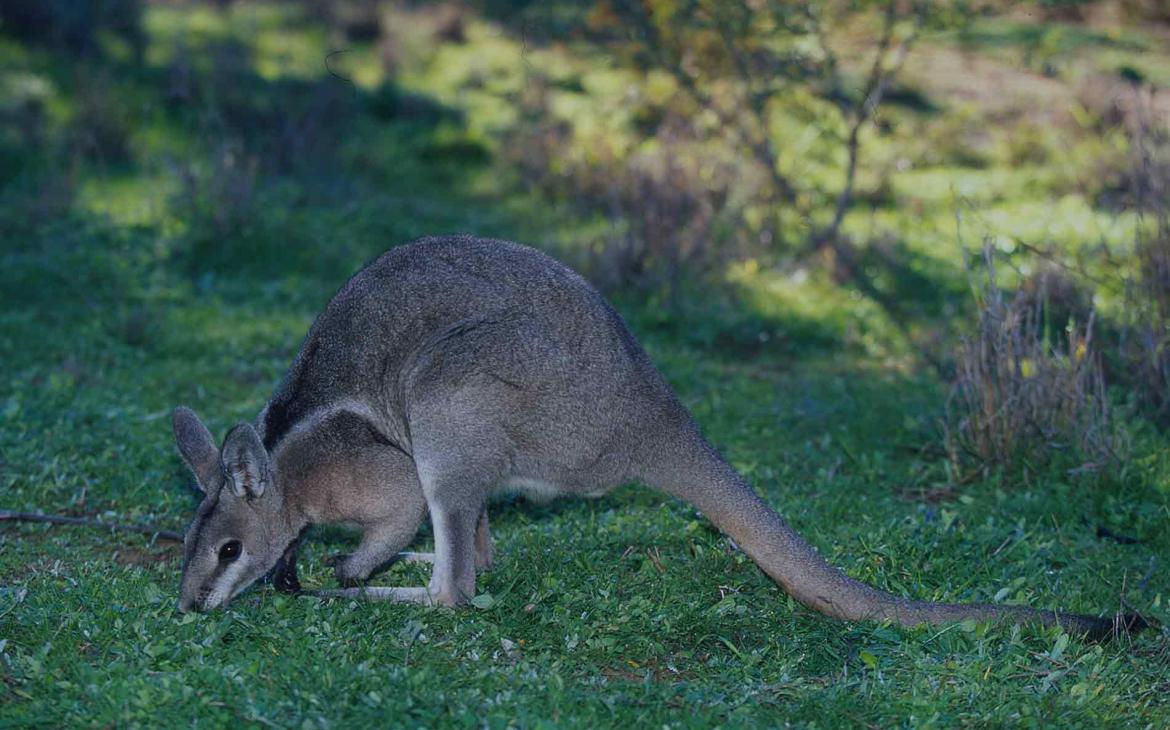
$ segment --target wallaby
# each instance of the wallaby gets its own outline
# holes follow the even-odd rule
[[[892,621],[903,626],[971,619],[1033,621],[1099,637],[1147,625],[1136,614],[1103,618],[1006,605],[933,603],[899,598],[850,578],[830,565],[753,491],[709,443],[615,310],[582,277],[543,253],[511,242],[454,236],[426,238],[392,249],[354,275],[317,318],[281,385],[253,424],[241,423],[229,431],[220,449],[192,410],[177,408],[173,418],[176,441],[205,496],[186,535],[180,611],[215,609],[270,571],[281,589],[296,590],[295,553],[298,537],[311,523],[353,522],[363,530],[359,548],[336,564],[336,576],[345,583],[363,581],[408,545],[428,512],[434,531],[433,573],[427,588],[350,588],[350,594],[447,606],[462,605],[475,595],[476,570],[492,561],[485,506],[489,494],[500,488],[545,498],[561,495],[599,496],[624,482],[639,481],[695,506],[787,592],[809,608],[839,619]]]

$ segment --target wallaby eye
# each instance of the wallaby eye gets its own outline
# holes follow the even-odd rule
[[[234,561],[240,556],[242,548],[241,544],[239,540],[229,540],[220,547],[218,553],[218,558],[221,563],[229,563]]]

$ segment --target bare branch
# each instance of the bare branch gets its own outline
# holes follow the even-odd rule
[[[897,10],[897,0],[890,0],[886,9],[882,33],[862,95],[852,112],[846,146],[847,152],[847,167],[842,188],[837,198],[832,222],[813,239],[814,247],[827,243],[831,245],[836,238],[845,216],[852,204],[860,149],[860,131],[871,120],[880,104],[889,85],[900,71],[919,32],[922,18],[917,12],[914,16],[914,27],[908,36],[899,43],[892,65],[886,69],[885,62],[892,46],[898,17]]]
[[[838,59],[829,42],[819,15],[815,12],[813,3],[808,3],[804,9],[812,33],[824,58],[825,73],[829,80],[829,100],[840,107],[846,97],[840,75]]]
[[[726,110],[684,69],[680,58],[665,58],[667,49],[657,29],[638,1],[617,3],[643,35],[646,46],[656,57],[660,67],[669,71],[681,88],[700,106],[715,114],[721,125],[749,149],[756,160],[766,171],[778,197],[784,202],[791,204],[797,200],[796,188],[779,169],[779,155],[767,132],[766,120],[761,110],[765,105],[764,100],[752,100],[752,110],[756,118],[756,125],[761,132],[757,135],[749,131],[735,113]],[[719,23],[721,36],[741,78],[750,79],[745,60],[728,38],[726,26]],[[747,94],[751,101],[752,96],[748,85]]]
[[[768,132],[767,117],[767,96],[753,93],[752,86],[753,76],[740,45],[726,24],[717,21],[721,38],[735,68],[754,118],[757,134],[753,135],[744,130],[730,114],[720,118],[722,122],[737,129],[741,138],[747,142],[759,164],[765,167],[774,186],[781,199],[789,203],[795,202],[797,197],[793,184],[779,171],[780,156]]]

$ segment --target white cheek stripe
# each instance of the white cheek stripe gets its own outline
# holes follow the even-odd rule
[[[245,567],[246,551],[242,551],[240,557],[225,570],[218,580],[215,589],[204,602],[205,611],[217,608],[231,598],[236,593],[233,589]]]

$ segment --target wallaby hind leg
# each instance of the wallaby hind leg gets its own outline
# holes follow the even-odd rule
[[[445,351],[442,358],[421,371],[415,381],[410,423],[416,468],[433,527],[435,547],[435,563],[429,586],[432,600],[439,605],[454,606],[466,603],[475,596],[476,566],[490,564],[490,545],[485,508],[487,494],[503,480],[508,470],[508,433],[497,424],[502,385],[497,380],[471,381],[457,389],[443,379],[449,374],[443,368],[467,356],[466,352]]]

